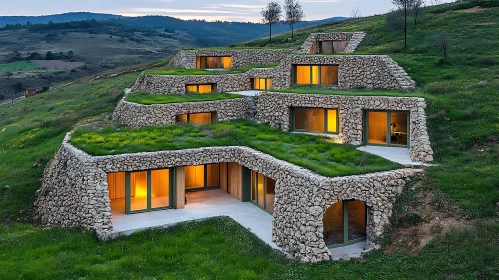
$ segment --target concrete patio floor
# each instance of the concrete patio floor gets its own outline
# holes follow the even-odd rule
[[[272,215],[249,202],[242,202],[219,189],[214,189],[210,190],[186,193],[187,203],[184,209],[169,209],[128,215],[122,214],[112,216],[112,221],[115,232],[121,234],[130,234],[136,231],[150,228],[161,227],[167,227],[183,221],[199,220],[219,216],[227,216],[233,219],[252,232],[258,237],[275,249],[279,249],[276,244],[272,241]]]
[[[396,147],[374,146],[362,146],[356,149],[366,152],[380,156],[394,162],[398,163],[407,167],[427,166],[430,165],[423,162],[417,162],[410,160],[409,148],[400,147]]]
[[[347,260],[353,258],[357,258],[361,256],[361,254],[369,251],[371,250],[364,250],[365,241],[363,241],[350,245],[341,247],[331,248],[330,249],[333,261],[338,260]]]
[[[260,93],[264,91],[260,90],[248,90],[246,91],[242,91],[230,92],[227,93],[231,94],[237,94],[247,96],[255,96]]]

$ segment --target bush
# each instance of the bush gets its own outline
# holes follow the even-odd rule
[[[485,56],[482,60],[482,64],[484,65],[491,66],[489,65],[493,65],[495,64],[494,57],[492,56]]]

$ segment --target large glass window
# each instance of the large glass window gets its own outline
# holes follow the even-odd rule
[[[367,214],[367,208],[365,202],[354,200],[349,201],[339,201],[327,209],[323,216],[324,233],[323,233],[325,244],[331,246],[346,245],[365,240],[366,236]]]
[[[192,189],[196,189],[208,187],[218,187],[220,184],[220,169],[219,164],[205,164],[207,165],[188,166],[184,167],[185,181],[185,190]]]
[[[312,108],[292,108],[293,130],[297,131],[301,131],[317,133],[338,133],[338,109]]]
[[[207,69],[213,69],[222,68],[226,69],[231,68],[232,58],[233,57],[227,56],[201,56],[196,58],[196,68]]]
[[[252,87],[253,89],[262,90],[267,90],[271,89],[272,85],[272,79],[270,78],[254,78],[252,82]]]
[[[300,85],[338,85],[338,65],[294,65],[295,80],[295,84]]]
[[[215,92],[216,90],[216,85],[214,84],[196,84],[194,85],[186,85],[186,92],[189,93],[205,94]]]
[[[270,212],[274,212],[275,188],[275,181],[272,179],[267,177],[262,174],[255,171],[251,171],[251,181],[250,183],[251,187],[250,196],[253,203],[266,210]]]
[[[216,113],[214,112],[209,112],[205,113],[201,113],[183,114],[177,115],[177,122],[182,123],[191,123],[197,125],[210,124],[216,122]]]
[[[320,52],[320,53],[327,54],[337,53],[341,53],[345,52],[346,44],[347,46],[347,41],[338,41],[334,40],[336,41],[323,41],[319,42]]]
[[[111,173],[107,174],[109,197],[111,200],[111,211],[112,215],[121,214],[127,214],[139,211],[143,211],[163,208],[171,206],[170,199],[171,187],[171,183],[170,169],[163,169],[159,170],[154,170],[131,172],[121,172]]]
[[[365,115],[367,132],[365,132],[366,137],[365,143],[376,145],[394,145],[407,146],[409,141],[409,112],[374,111],[367,111]]]

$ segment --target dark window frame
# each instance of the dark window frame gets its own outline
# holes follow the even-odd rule
[[[378,146],[401,147],[410,147],[410,133],[411,129],[410,122],[411,124],[410,117],[410,111],[402,110],[364,110],[363,123],[364,121],[363,128],[363,145]],[[387,143],[383,144],[369,143],[369,124],[368,113],[370,112],[380,112],[387,113],[387,131],[386,135]],[[407,145],[395,144],[391,144],[391,115],[392,111],[393,113],[406,114],[407,116]]]
[[[186,115],[187,117],[187,122],[184,122],[187,123],[191,123],[190,119],[192,114],[203,114],[210,113],[211,115],[211,124],[213,124],[217,122],[218,120],[218,115],[216,111],[211,111],[209,112],[199,112],[193,113],[177,114],[176,117],[176,123],[184,123],[180,120],[180,116],[182,115]]]
[[[338,86],[339,84],[339,79],[340,65],[338,64],[293,64],[292,69],[292,77],[293,85],[303,85],[322,86]],[[322,66],[335,66],[337,70],[337,79],[336,83],[328,84],[322,84]],[[297,66],[308,66],[310,67],[310,71],[309,75],[310,79],[310,83],[306,84],[298,84],[297,81]],[[314,67],[317,66],[318,68],[318,84],[314,84],[313,81],[313,67]]]
[[[320,133],[325,134],[330,134],[335,135],[339,134],[340,128],[340,118],[339,114],[340,112],[339,108],[334,108],[314,107],[290,107],[291,112],[290,117],[291,115],[291,126],[290,124],[291,131],[297,132],[318,133],[316,132],[311,132],[306,130],[300,129],[296,129],[296,119],[295,110],[298,109],[320,109],[324,110],[324,132],[320,132]],[[336,130],[337,131],[333,132],[328,131],[328,110],[335,110],[336,112]]]
[[[232,56],[197,56],[196,59],[196,68],[199,69],[228,69],[232,68]],[[208,68],[204,67],[204,68],[201,67],[203,63],[202,63],[201,59],[207,60],[208,57],[213,57],[217,59],[218,68]],[[229,68],[222,68],[221,65],[221,58],[223,57],[230,57],[231,59],[231,64]],[[207,64],[205,60],[204,63],[205,66]]]

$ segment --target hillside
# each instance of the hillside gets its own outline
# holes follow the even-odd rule
[[[66,132],[79,124],[107,117],[122,96],[122,90],[132,84],[139,74],[134,74],[96,81],[80,80],[76,85],[34,97],[8,107],[0,107],[0,215],[3,225],[0,229],[0,253],[0,278],[104,278],[271,279],[331,279],[332,275],[344,279],[499,279],[499,110],[499,51],[497,38],[499,6],[495,0],[473,0],[426,8],[425,15],[409,32],[408,49],[404,49],[401,32],[386,26],[384,16],[364,18],[299,31],[296,42],[287,43],[288,34],[279,35],[271,46],[298,46],[309,33],[323,31],[365,31],[369,34],[358,50],[366,54],[389,54],[419,83],[416,92],[430,96],[427,109],[429,132],[436,160],[424,179],[401,196],[394,210],[393,228],[387,229],[387,240],[381,241],[385,247],[358,260],[331,263],[303,264],[288,260],[269,248],[238,224],[223,218],[207,220],[200,223],[185,223],[168,229],[147,231],[110,242],[97,242],[93,234],[75,229],[44,229],[32,224],[30,212],[43,170],[58,148]],[[449,38],[448,61],[443,60],[440,47],[435,45],[435,39],[444,30]],[[245,42],[244,46],[268,46],[266,39]]]

